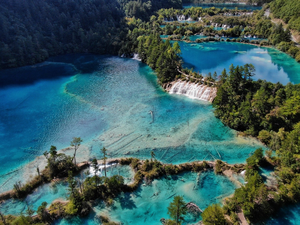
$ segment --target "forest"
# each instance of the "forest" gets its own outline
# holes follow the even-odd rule
[[[81,0],[75,1],[53,0],[38,1],[32,0],[14,0],[10,1],[0,0],[0,69],[23,66],[33,64],[44,61],[49,57],[61,54],[72,53],[116,54],[124,42],[124,38],[128,31],[124,18],[126,16],[141,18],[146,19],[157,10],[162,7],[167,7],[181,8],[181,2],[177,0],[162,1],[158,0],[145,1],[105,0]]]
[[[182,4],[181,0],[139,0],[135,1],[127,0],[118,0],[127,17],[133,17],[145,20],[145,21],[149,20],[150,16],[154,14],[154,12],[155,12],[162,8],[173,8],[178,9],[182,8]]]
[[[32,64],[43,61],[50,56],[69,53],[89,52],[100,54],[109,53],[116,53],[122,41],[120,38],[125,35],[124,27],[122,22],[124,14],[116,0],[109,1],[99,0],[90,1],[86,0],[73,1],[53,0],[40,1],[30,0],[22,1],[18,0],[8,1],[1,0],[0,17],[0,68],[8,68]]]
[[[250,135],[256,137],[268,146],[270,150],[266,151],[266,157],[262,158],[262,153],[257,152],[247,160],[247,168],[246,177],[248,182],[245,186],[235,191],[235,195],[225,206],[225,212],[236,211],[242,208],[246,216],[252,221],[259,220],[268,216],[273,213],[280,206],[287,203],[296,202],[300,200],[300,193],[299,184],[300,172],[299,168],[300,112],[299,108],[300,102],[300,84],[294,85],[290,83],[285,86],[279,83],[275,84],[261,80],[253,81],[252,77],[255,73],[255,68],[251,65],[246,64],[245,66],[231,66],[228,74],[225,69],[220,77],[217,95],[213,103],[215,109],[214,113],[225,124],[241,132],[241,135]],[[276,167],[275,173],[278,177],[278,186],[276,189],[268,188],[264,185],[260,176],[257,172],[259,165],[263,164],[262,160]]]
[[[293,29],[300,31],[300,1],[296,0],[275,0],[271,2],[270,7],[272,12],[276,18],[280,18],[281,19],[286,23]]]

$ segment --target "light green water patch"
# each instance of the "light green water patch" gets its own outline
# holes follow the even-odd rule
[[[258,47],[253,45],[238,43],[218,42],[198,43],[191,43],[179,42],[181,48],[184,65],[189,68],[194,68],[194,70],[204,74],[213,73],[215,70],[219,75],[225,67],[228,70],[231,64],[235,66],[239,65],[241,66],[247,63],[250,63],[254,65],[256,69],[256,75],[252,78],[256,80],[263,79],[274,83],[279,82],[283,84],[290,82],[295,84],[300,83],[300,64],[294,59],[288,55],[272,48]]]
[[[32,207],[32,209],[36,211],[40,205],[44,202],[47,202],[49,207],[52,201],[59,199],[62,200],[67,200],[68,195],[68,191],[67,189],[68,185],[67,182],[60,182],[55,184],[49,183],[51,184],[46,184],[36,189],[33,193],[29,195],[23,200],[13,199],[5,201],[4,203],[0,205],[0,209],[1,213],[5,214],[19,215],[22,213],[26,213],[27,207],[28,205]]]
[[[112,207],[102,209],[100,212],[109,216],[112,220],[122,222],[124,224],[160,224],[159,220],[162,218],[169,218],[167,212],[167,208],[172,201],[175,195],[181,195],[186,202],[192,202],[198,205],[203,210],[209,205],[213,203],[220,203],[223,198],[233,193],[235,186],[226,177],[217,175],[212,172],[204,172],[200,174],[190,172],[176,176],[168,177],[158,180],[154,180],[151,185],[143,186],[133,193],[124,193],[116,200]],[[185,217],[185,224],[193,223],[198,221],[202,218],[193,216],[190,214]]]
[[[142,159],[150,158],[150,152],[154,151],[158,160],[170,163],[181,163],[198,160],[205,160],[221,159],[230,163],[245,162],[246,158],[257,148],[263,146],[253,139],[238,137],[236,132],[226,127],[214,116],[212,105],[206,102],[189,99],[183,96],[171,95],[165,92],[157,83],[156,74],[146,65],[138,61],[109,56],[76,55],[77,57],[66,57],[66,61],[75,65],[81,72],[66,78],[54,80],[55,86],[50,82],[45,81],[41,87],[43,95],[39,95],[39,89],[34,85],[25,86],[28,90],[32,90],[32,98],[18,111],[1,111],[1,122],[8,128],[12,125],[11,129],[4,129],[5,137],[12,136],[17,133],[24,142],[15,143],[16,149],[33,146],[30,140],[35,139],[36,132],[41,131],[36,142],[39,151],[33,152],[30,159],[40,155],[52,145],[60,147],[68,147],[73,136],[81,136],[84,141],[77,154],[77,161],[90,159],[96,156],[99,160],[102,156],[100,149],[105,146],[108,150],[108,158],[133,156]],[[141,187],[139,192],[144,193],[142,197],[136,199],[136,206],[143,205],[137,215],[147,215],[149,205],[145,204],[148,194],[151,190],[155,193],[157,188],[164,187],[163,196],[170,196],[175,193],[166,188],[167,179],[157,180],[157,186]],[[210,182],[210,185],[201,189],[207,197],[205,205],[199,201],[200,207],[206,207],[216,197],[228,192],[212,191],[223,186],[218,183]],[[185,190],[191,186],[191,179],[187,182],[171,179],[170,185],[179,185],[176,190],[176,194],[184,194],[187,201],[191,198],[197,199],[196,195],[201,196],[201,192],[196,192],[190,196]],[[44,201],[49,202],[64,195],[62,187],[61,193],[56,195],[45,189],[40,200],[31,200],[36,207]],[[9,87],[0,93],[6,96],[18,91],[15,102],[21,102],[24,91],[23,87]],[[19,176],[11,174],[6,178],[15,177],[17,181],[31,178],[26,171],[25,175]],[[2,152],[7,152],[11,143],[1,137],[1,144],[8,148],[1,148]],[[29,166],[28,170],[33,171],[32,175],[36,175],[36,167],[41,162],[37,160]],[[17,151],[20,155],[18,163],[29,159],[25,151]],[[10,202],[6,205],[8,210],[9,206],[16,208],[19,203]],[[65,57],[52,58],[61,64]],[[134,207],[131,215],[128,211],[128,221],[132,220],[132,216],[135,212]],[[149,209],[152,213],[160,210],[154,206]],[[117,210],[119,215],[111,213],[113,217],[123,216],[122,212]],[[2,107],[12,104],[8,98]],[[157,219],[151,216],[153,223],[159,220],[160,214]],[[18,125],[28,131],[34,130],[35,132],[24,132]],[[162,208],[166,209],[171,197]],[[159,202],[166,199],[157,196]],[[227,185],[229,189],[233,192],[234,187]],[[5,188],[12,189],[13,183],[11,184]],[[70,149],[68,154],[72,154],[74,150]],[[48,128],[39,130],[39,126]],[[40,159],[45,161],[44,156],[40,156]],[[38,124],[34,123],[35,119],[39,120]],[[208,192],[212,192],[214,196],[210,196]],[[24,208],[24,202],[19,206]],[[121,199],[116,207],[122,203]],[[214,176],[212,172],[208,177]],[[15,164],[18,159],[13,159]],[[167,211],[162,211],[164,216]]]
[[[99,138],[100,143],[107,148],[111,157],[117,157],[132,156],[140,158],[150,158],[150,150],[154,150],[158,158],[164,162],[178,163],[187,162],[193,157],[198,160],[204,159],[207,154],[207,147],[211,152],[215,144],[222,155],[223,160],[233,162],[243,162],[253,150],[261,145],[252,139],[242,140],[236,137],[236,133],[222,125],[220,121],[214,117],[212,111],[213,109],[210,103],[188,99],[181,96],[175,96],[165,93],[156,82],[156,76],[149,68],[136,61],[111,58],[105,61],[104,66],[107,70],[96,73],[91,76],[81,76],[81,83],[85,83],[84,89],[96,90],[92,96],[85,93],[78,92],[77,82],[74,87],[70,86],[70,90],[86,100],[99,107],[106,115],[106,121],[110,124],[109,128]],[[96,152],[92,151],[97,157],[101,157],[100,151]],[[234,158],[237,154],[243,154],[238,157]],[[213,150],[213,155],[218,154]],[[206,146],[209,141],[209,147]]]
[[[55,200],[59,199],[62,200],[67,200],[68,196],[69,196],[68,191],[68,183],[64,181],[59,181],[61,182],[55,183],[45,184],[38,188],[31,194],[29,194],[26,198],[22,200],[16,199],[9,200],[0,205],[0,209],[1,213],[6,214],[18,215],[21,213],[26,213],[27,207],[29,205],[36,211],[38,208],[44,201],[48,203],[48,207]],[[120,175],[124,177],[124,182],[127,184],[133,181],[134,173],[130,166],[125,165],[125,166],[115,164],[115,165],[107,167],[107,178],[116,175]],[[87,171],[91,169],[86,169],[76,176],[76,179],[84,180],[88,176]],[[89,176],[94,175],[94,171],[89,171]],[[104,176],[104,170],[97,175]]]
[[[207,36],[197,35],[193,35],[188,38],[192,41],[196,41],[197,39],[201,39],[209,37]]]
[[[118,196],[112,206],[107,207],[101,202],[94,206],[94,214],[87,219],[76,218],[71,220],[63,220],[58,222],[57,224],[78,224],[78,220],[82,224],[95,224],[99,223],[99,215],[104,215],[109,216],[112,221],[122,222],[122,224],[160,224],[160,219],[163,218],[168,219],[167,208],[172,201],[175,195],[181,195],[186,202],[192,202],[199,206],[203,210],[211,204],[214,203],[222,203],[222,199],[227,196],[231,195],[236,187],[230,180],[225,177],[220,175],[216,175],[211,171],[207,172],[197,173],[189,172],[173,176],[169,176],[158,180],[154,180],[151,184],[146,186],[142,185],[138,190],[132,193],[124,193]],[[193,216],[191,213],[185,216],[185,224],[194,223],[201,220],[201,216]]]

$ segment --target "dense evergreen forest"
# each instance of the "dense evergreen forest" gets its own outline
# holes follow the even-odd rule
[[[271,10],[275,17],[278,18],[282,19],[285,23],[289,24],[291,28],[296,30],[299,31],[300,31],[300,1],[298,0],[274,0],[270,5]]]
[[[77,52],[86,52],[102,54],[105,53],[116,53],[119,47],[122,42],[121,37],[126,34],[123,27],[122,20],[124,16],[120,6],[116,0],[107,1],[101,0],[82,0],[74,1],[52,0],[39,1],[31,0],[15,0],[9,1],[1,0],[0,15],[0,68],[6,68],[20,66],[40,62],[46,59],[50,56],[61,54]]]
[[[150,0],[152,1],[146,0],[139,0],[135,1],[127,0],[118,0],[120,3],[127,17],[134,17],[139,18],[145,20],[149,20],[150,16],[154,14],[154,12],[155,12],[162,8],[173,8],[178,9],[182,8],[182,4],[181,0]]]
[[[256,136],[271,149],[266,152],[266,161],[276,167],[275,173],[278,177],[278,186],[274,189],[266,186],[258,173],[258,166],[263,158],[262,152],[255,154],[247,160],[248,166],[246,176],[248,182],[244,187],[237,189],[234,196],[224,208],[227,213],[231,211],[237,211],[242,208],[245,215],[253,221],[262,219],[274,212],[274,210],[284,203],[298,202],[300,199],[300,191],[299,187],[300,175],[299,155],[300,125],[300,113],[299,109],[300,103],[300,85],[293,85],[289,83],[285,86],[279,83],[275,84],[260,80],[254,82],[251,78],[255,72],[254,66],[248,65],[243,66],[231,66],[228,74],[225,69],[220,77],[217,95],[213,103],[215,110],[215,115],[221,119],[225,124],[248,135]]]
[[[145,1],[109,0],[80,0],[76,1],[52,0],[39,1],[31,0],[14,0],[10,1],[0,0],[0,68],[6,68],[15,67],[42,62],[50,56],[69,53],[81,53],[86,52],[100,54],[116,54],[123,44],[123,39],[127,33],[127,26],[124,21],[125,15],[139,17],[146,19],[158,9],[162,7],[173,7],[177,8],[181,7],[181,1],[177,0],[170,0],[166,1],[158,0]]]

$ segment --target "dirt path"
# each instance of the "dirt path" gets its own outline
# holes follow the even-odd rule
[[[240,225],[249,225],[245,218],[245,217],[243,213],[244,212],[241,212],[237,213],[237,214],[240,221]]]
[[[297,44],[300,43],[300,35],[298,31],[296,30],[290,30],[291,32],[291,40]],[[271,21],[276,24],[278,25],[278,24],[282,23],[284,29],[285,29],[289,26],[281,19],[275,18],[272,16],[270,17],[272,17]]]

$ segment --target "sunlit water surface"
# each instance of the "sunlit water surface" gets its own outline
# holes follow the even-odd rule
[[[235,66],[239,65],[240,66],[251,63],[255,66],[256,74],[253,78],[254,80],[263,79],[274,83],[279,82],[286,85],[289,82],[296,84],[300,83],[300,64],[294,59],[288,55],[272,48],[260,47],[257,46],[239,43],[221,42],[195,43],[191,43],[179,42],[181,48],[184,65],[189,68],[193,68],[194,70],[204,74],[213,73],[215,70],[219,76],[225,67],[227,71],[232,63]]]
[[[230,163],[243,162],[254,150],[262,145],[253,139],[239,137],[236,132],[223,125],[213,114],[213,108],[209,103],[165,93],[157,83],[155,75],[151,69],[138,61],[109,56],[79,55],[69,55],[53,58],[41,64],[10,70],[1,71],[0,76],[1,83],[0,95],[2,99],[0,107],[0,141],[1,164],[0,185],[1,192],[11,189],[16,181],[25,181],[36,174],[36,168],[45,159],[41,155],[53,145],[62,148],[68,147],[73,136],[80,136],[84,141],[78,152],[77,161],[85,160],[101,156],[100,149],[104,146],[108,149],[109,157],[127,157],[150,158],[150,151],[154,151],[157,159],[163,162],[176,164],[198,160],[208,160],[221,159]],[[111,208],[105,208],[100,204],[94,208],[99,210],[84,220],[86,224],[92,224],[97,213],[108,213],[113,219],[128,223],[137,215],[145,215],[136,222],[147,219],[145,212],[151,212],[150,224],[162,217],[167,217],[166,209],[172,198],[166,201],[165,197],[174,193],[183,195],[186,201],[194,200],[203,208],[213,202],[221,202],[219,197],[233,193],[235,186],[225,178],[208,173],[209,185],[202,187],[199,193],[191,188],[196,175],[192,173],[182,175],[185,182],[177,178],[156,180],[151,186],[142,186],[137,193],[123,195],[132,200],[126,214],[122,215],[122,195]],[[25,199],[36,208],[44,201],[50,202],[58,198],[65,199],[67,191],[65,183],[60,183],[55,186],[45,185]],[[0,207],[10,213],[24,211],[26,203],[17,201],[12,201]],[[160,214],[154,217],[155,208],[162,201]],[[150,200],[152,193],[156,193],[158,189],[163,193]],[[152,204],[143,204],[143,198],[147,199]],[[164,188],[169,181],[171,190]],[[74,150],[66,150],[66,154],[72,154]],[[226,182],[226,188],[219,183]],[[81,222],[80,218],[73,219]],[[190,218],[191,222],[197,218]],[[60,223],[69,223],[67,220]],[[9,209],[11,205],[15,209]]]

